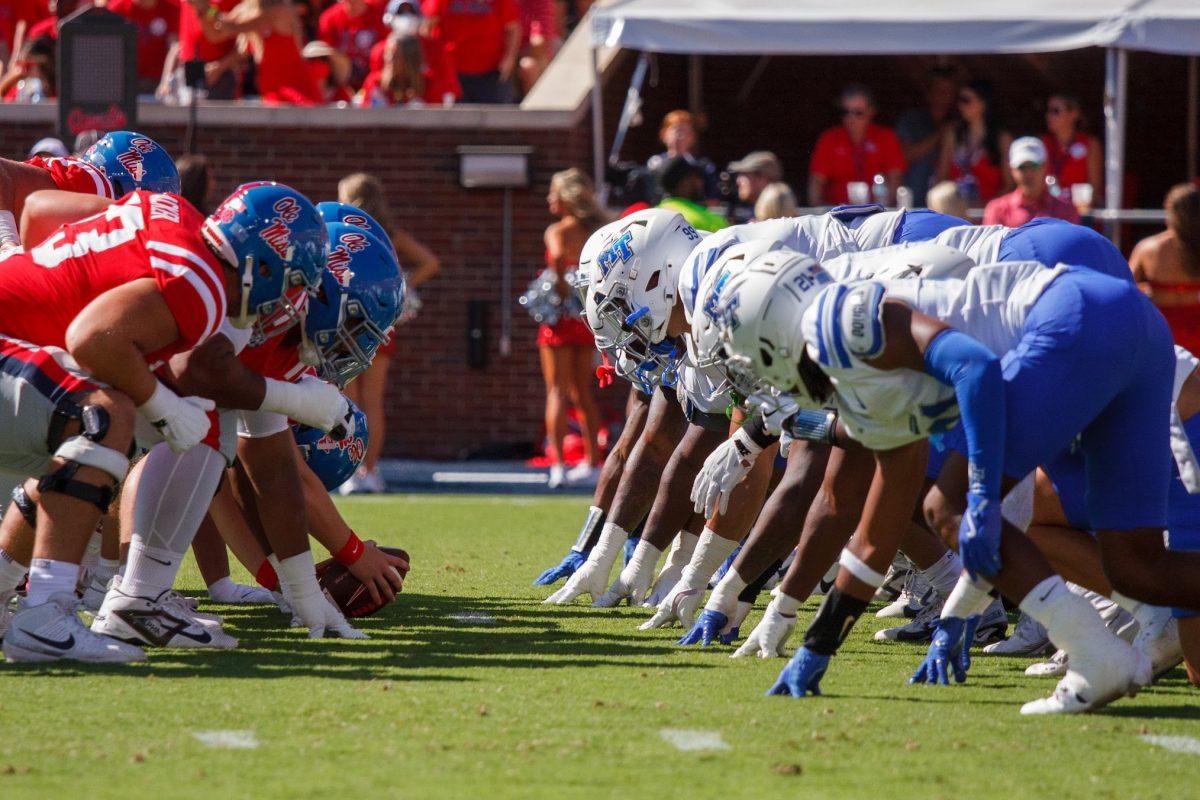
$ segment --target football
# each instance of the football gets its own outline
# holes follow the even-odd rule
[[[345,566],[331,558],[316,564],[316,572],[320,586],[333,603],[349,618],[357,618],[369,616],[375,613],[387,603],[375,602],[366,588]],[[381,547],[379,549],[387,554],[403,558],[406,562],[410,561],[408,553],[401,548]],[[406,576],[408,569],[400,570],[402,578]]]

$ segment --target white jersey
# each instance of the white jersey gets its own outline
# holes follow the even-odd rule
[[[963,278],[977,264],[961,251],[954,248],[929,242],[913,242],[860,252],[849,252],[820,264],[836,281],[849,282],[875,277],[884,278],[919,277],[930,279]]]
[[[906,212],[903,208],[896,211],[883,211],[859,217],[850,222],[850,228],[860,250],[868,250],[891,246],[895,243],[896,235],[903,222]]]
[[[999,250],[1002,239],[1014,229],[1001,225],[980,226],[963,225],[947,229],[934,238],[934,242],[947,245],[962,251],[979,264],[990,264],[1000,261]]]
[[[730,386],[723,373],[715,367],[700,368],[695,366],[688,353],[681,361],[678,368],[678,379],[674,389],[680,405],[687,411],[689,402],[696,411],[706,414],[723,414],[731,403]]]
[[[881,370],[864,363],[883,351],[885,344],[881,320],[883,301],[897,299],[974,337],[999,356],[1018,344],[1028,313],[1044,290],[1065,268],[1048,268],[1036,262],[1012,262],[977,267],[963,279],[931,280],[916,278],[869,280],[850,286],[840,283],[826,289],[807,310],[802,323],[809,356],[818,363],[834,384],[837,410],[850,436],[872,450],[890,449],[946,431],[957,423],[959,414],[954,389],[926,373],[909,369]]]

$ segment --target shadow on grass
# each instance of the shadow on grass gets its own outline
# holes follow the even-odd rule
[[[605,666],[644,666],[652,662],[657,669],[710,669],[708,665],[672,663],[662,659],[677,650],[666,641],[643,638],[632,626],[628,635],[561,629],[563,617],[598,617],[605,612],[580,609],[573,611],[517,599],[405,594],[377,615],[351,622],[372,638],[365,640],[308,639],[303,631],[288,628],[288,618],[271,606],[218,606],[227,631],[239,639],[239,647],[234,650],[148,650],[149,662],[139,665],[83,665],[67,662],[47,665],[9,664],[4,672],[67,675],[132,674],[169,678],[195,677],[269,679],[301,676],[351,680],[385,679],[392,681],[471,681],[477,678],[452,671],[477,667],[540,669]]]

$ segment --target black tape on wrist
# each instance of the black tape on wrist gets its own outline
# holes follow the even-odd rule
[[[753,442],[761,448],[765,448],[770,445],[778,441],[779,437],[770,434],[766,432],[764,418],[759,414],[755,414],[743,425],[742,430],[750,437]]]
[[[810,650],[817,654],[833,656],[869,603],[844,594],[834,585],[824,600],[806,634],[804,645]]]
[[[782,566],[783,561],[781,559],[776,561],[752,582],[747,585],[739,595],[737,599],[741,602],[748,602],[753,604],[769,580]]]
[[[577,539],[570,549],[581,553],[589,551],[597,543],[606,520],[606,511],[593,506],[589,510]]]

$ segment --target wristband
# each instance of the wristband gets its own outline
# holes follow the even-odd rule
[[[334,559],[345,566],[350,566],[357,562],[362,556],[366,547],[360,538],[352,531],[349,538],[343,547],[336,553],[332,554]]]
[[[741,429],[760,449],[764,449],[768,446],[778,441],[780,437],[772,435],[766,432],[764,417],[760,414],[756,413],[743,425]]]

